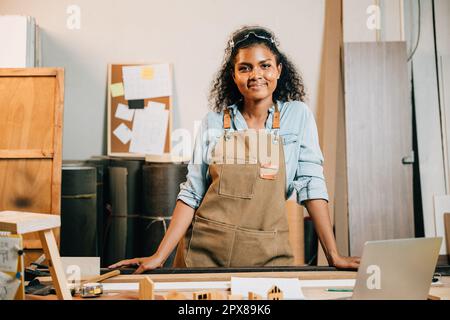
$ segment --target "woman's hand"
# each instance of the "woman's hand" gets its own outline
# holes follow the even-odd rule
[[[133,273],[135,274],[139,274],[145,272],[143,271],[152,270],[157,268],[162,267],[162,266],[164,262],[158,257],[154,255],[153,256],[141,258],[138,258],[123,260],[119,262],[108,267],[108,268],[112,269],[115,268],[119,268],[123,266],[137,265],[139,266],[135,272]]]
[[[358,268],[360,264],[360,258],[358,257],[346,257],[338,255],[338,256],[332,258],[331,261],[331,265],[339,269],[358,269]]]

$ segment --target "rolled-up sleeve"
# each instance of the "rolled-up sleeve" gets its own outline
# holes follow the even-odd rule
[[[188,165],[188,172],[186,177],[186,181],[180,184],[180,191],[177,197],[177,200],[181,200],[189,206],[196,210],[200,205],[206,191],[207,177],[207,170],[208,166],[206,162],[207,136],[207,117],[202,122],[200,129],[198,131],[195,141],[192,156]]]
[[[297,193],[297,200],[300,205],[306,200],[321,199],[328,201],[328,194],[323,172],[323,156],[320,148],[316,123],[312,113],[307,107],[306,114],[303,122],[304,124],[300,132],[301,140],[300,138],[299,150],[298,165],[295,177],[292,185]]]

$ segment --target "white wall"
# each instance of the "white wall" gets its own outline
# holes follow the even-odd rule
[[[310,107],[315,111],[318,91],[323,34],[325,0],[284,0],[276,3],[268,0],[167,0],[161,1],[127,0],[34,0],[0,0],[0,14],[20,14],[34,16],[41,29],[43,66],[63,66],[66,72],[63,142],[63,159],[80,159],[106,153],[105,138],[107,63],[128,62],[164,61],[174,63],[174,92],[173,129],[186,128],[192,132],[195,120],[199,120],[206,114],[208,89],[215,73],[219,68],[228,35],[243,24],[260,24],[273,29],[280,40],[282,47],[302,71],[310,94]],[[78,5],[81,10],[81,30],[70,30],[65,26],[69,16],[66,12],[68,5]]]

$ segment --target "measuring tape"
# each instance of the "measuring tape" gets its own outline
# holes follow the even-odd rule
[[[100,283],[85,283],[87,284],[83,284],[81,287],[80,293],[81,297],[86,298],[98,297],[99,296],[103,293],[103,285]]]

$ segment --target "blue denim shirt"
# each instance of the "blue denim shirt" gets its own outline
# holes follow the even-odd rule
[[[278,102],[280,114],[280,126],[279,135],[283,137],[284,151],[286,166],[286,198],[290,197],[293,192],[297,192],[297,203],[302,204],[304,200],[317,199],[324,199],[328,201],[328,195],[323,173],[323,157],[319,144],[317,129],[314,116],[305,103],[298,101]],[[219,113],[210,111],[203,120],[195,141],[193,155],[188,166],[187,180],[180,185],[180,191],[177,198],[194,209],[198,208],[211,182],[211,178],[208,169],[209,158],[213,149],[224,132],[223,125],[223,112]],[[248,129],[247,123],[235,104],[228,107],[231,111],[232,127],[231,131]],[[273,115],[275,109],[273,105],[269,110],[269,114],[265,126],[266,130],[270,132],[272,127]]]

